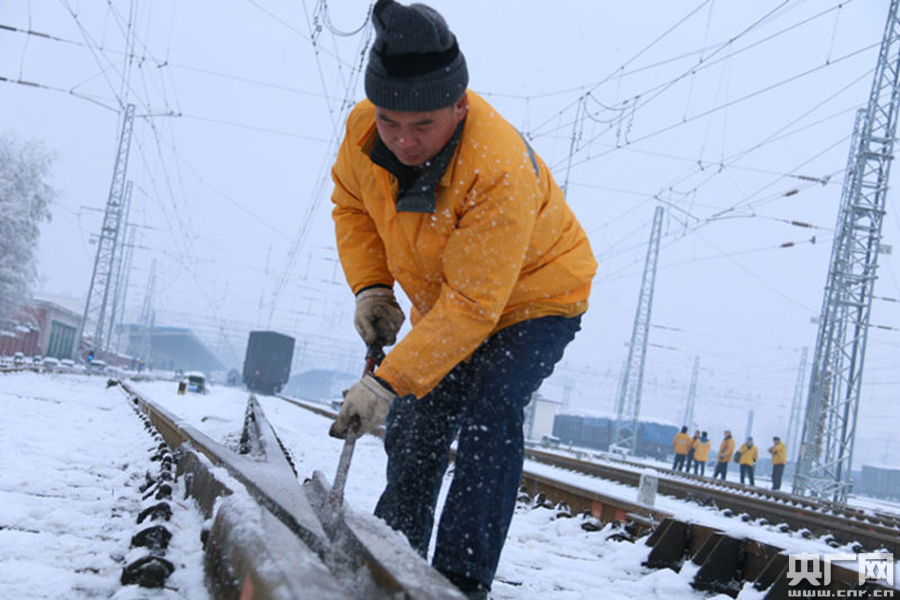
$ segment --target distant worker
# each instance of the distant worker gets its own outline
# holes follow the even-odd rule
[[[685,471],[689,473],[691,472],[694,459],[695,451],[695,445],[700,437],[700,430],[695,430],[686,459],[685,467]]]
[[[758,449],[753,443],[753,437],[748,437],[746,443],[741,446],[739,450],[740,456],[740,482],[743,486],[746,477],[748,479],[751,486],[755,486],[754,473],[755,465],[758,459]]]
[[[785,445],[778,436],[773,436],[773,446],[767,450],[772,456],[772,490],[780,490],[784,470],[787,459],[787,451]]]
[[[672,442],[675,453],[675,456],[672,469],[676,471],[680,471],[684,469],[687,455],[690,449],[692,440],[690,436],[687,432],[689,427],[683,426],[680,432],[675,435]]]
[[[694,474],[698,474],[705,477],[705,465],[708,460],[711,447],[711,443],[707,436],[707,432],[703,431],[693,442],[693,466]]]
[[[730,430],[724,431],[724,438],[721,443],[716,465],[713,476],[714,479],[720,476],[723,481],[726,480],[728,466],[734,452],[735,443]]]

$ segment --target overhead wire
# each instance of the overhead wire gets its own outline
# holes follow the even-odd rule
[[[881,43],[875,43],[849,53],[830,63],[817,66],[774,83],[748,93],[742,96],[698,113],[687,118],[656,129],[626,142],[630,145],[645,141],[697,120],[704,118],[778,88],[801,79],[831,66],[837,63],[848,59],[879,46]],[[574,162],[573,167],[594,160],[620,149],[617,146],[589,158]],[[562,162],[554,164],[552,168],[557,168]],[[587,141],[591,142],[599,137],[599,135]]]
[[[157,69],[167,68],[188,71],[262,87],[318,98],[324,98],[321,92],[312,91],[282,84],[263,81],[246,77],[172,61],[168,57],[161,59],[145,54],[132,53],[139,66],[150,60]],[[0,31],[7,31],[80,47],[89,48],[90,44],[28,29],[24,29],[0,23]],[[103,49],[107,54],[125,56],[126,52],[112,48]]]
[[[799,23],[794,23],[791,27],[785,28],[781,30],[772,36],[770,36],[766,39],[770,39],[776,35],[780,35],[785,32],[796,28],[805,23],[812,21],[813,19],[825,14],[831,10],[835,8],[831,8],[813,17],[804,20]],[[787,124],[777,131],[770,136],[770,138],[775,138],[777,134],[783,131],[792,124],[798,121],[811,112],[817,107],[826,102],[824,101],[818,105],[809,111],[808,111],[790,123]],[[667,202],[663,199],[660,192],[658,192],[653,196],[656,200],[675,208],[679,210],[683,210],[680,206]],[[569,179],[568,174],[571,168],[570,164],[572,156],[571,151],[569,156],[566,160],[566,182],[567,184]],[[690,169],[682,175],[682,180],[692,175],[698,171],[695,169]],[[573,149],[577,146],[575,142],[576,141],[575,134],[576,129],[573,129],[572,139],[572,143],[570,144],[570,148]],[[586,94],[579,100],[583,100],[586,98],[590,98],[596,102],[602,105],[599,101]],[[700,220],[692,216],[690,211],[686,211],[685,215],[694,218],[694,220],[698,221]],[[597,156],[590,157],[591,160],[609,152],[602,152]],[[743,155],[749,154],[754,148],[750,148],[745,151]],[[756,147],[760,147],[765,144],[765,141],[759,143]],[[752,47],[761,42],[757,42],[748,47]],[[700,165],[702,171],[702,163],[698,162]],[[720,169],[725,165],[720,165]],[[845,87],[845,88],[850,86],[852,83]],[[709,66],[708,61],[706,66]],[[555,166],[558,167],[559,163]],[[616,146],[614,149],[618,149]],[[708,112],[704,114],[709,114]],[[589,111],[585,111],[586,113]],[[674,183],[671,185],[675,185]]]
[[[715,51],[701,59],[678,75],[671,77],[648,88],[631,94],[629,98],[640,97],[645,98],[649,96],[654,97],[666,89],[671,88],[675,83],[689,75],[694,75],[751,50],[759,46],[814,22],[836,9],[842,4],[846,4],[853,0],[843,1],[839,4],[800,21],[785,27],[771,34],[717,58],[709,61],[709,58],[741,37],[749,33],[752,28],[747,28],[743,33],[728,40],[714,45]],[[669,64],[673,59],[666,59],[651,65],[622,73],[623,77]],[[704,56],[704,52],[710,48],[704,47],[679,55],[679,59],[695,56]],[[621,110],[621,106],[617,107],[602,105],[606,110]],[[537,131],[532,131],[528,134],[535,136],[544,135]],[[560,110],[559,114],[572,107],[573,103]],[[593,92],[600,84],[596,84],[589,92]],[[580,86],[580,92],[586,86]],[[624,102],[631,102],[627,98]],[[562,127],[569,127],[565,123]]]
[[[271,304],[268,317],[271,322],[297,257],[305,243],[314,217],[321,203],[328,176],[328,166],[332,163],[340,142],[341,127],[334,127],[333,136],[319,170],[320,175],[312,191],[312,195],[302,216],[299,228],[287,256],[282,273],[271,295]],[[346,81],[343,94],[344,99],[340,107],[340,123],[344,122],[352,106],[350,95],[355,87],[355,83],[363,70],[365,51],[368,47],[372,30],[371,26],[366,26],[363,31],[358,48],[358,60]],[[370,15],[374,3],[370,3],[367,13],[366,24],[370,23]],[[319,71],[323,71],[318,53],[314,52]],[[313,30],[316,26],[314,20],[310,20],[307,10],[308,26]],[[323,89],[327,95],[327,88],[323,81]],[[304,10],[306,5],[304,0]]]
[[[701,3],[691,10],[674,24],[670,26],[650,42],[633,55],[621,65],[599,81],[589,85],[587,92],[593,91],[614,77],[626,68],[630,64],[635,61],[659,43],[688,20],[708,3],[712,0],[703,0]],[[560,110],[560,113],[577,105],[578,99]],[[543,123],[538,125],[536,129],[531,132],[533,134],[541,129],[545,123],[549,122],[549,119]]]

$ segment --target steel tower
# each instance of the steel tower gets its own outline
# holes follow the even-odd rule
[[[106,335],[105,327],[108,319],[107,306],[110,299],[111,285],[115,276],[116,254],[118,247],[118,238],[122,223],[123,193],[130,146],[135,106],[129,103],[126,108],[122,123],[112,180],[97,249],[93,271],[82,322],[82,337],[91,336],[90,345],[97,350],[103,349]]]
[[[641,394],[648,340],[655,280],[662,227],[663,208],[659,205],[655,210],[644,268],[642,282],[624,374],[617,403],[617,417],[612,446],[634,454],[636,450]]]
[[[872,299],[880,249],[882,227],[900,98],[900,23],[898,19],[899,0],[892,0],[868,104],[857,118],[837,223],[817,335],[800,453],[793,491],[845,503],[852,485],[850,476]]]

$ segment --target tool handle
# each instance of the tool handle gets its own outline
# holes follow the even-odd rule
[[[359,421],[356,417],[356,423],[351,422],[340,457],[338,466],[334,481],[328,497],[329,506],[335,511],[341,508],[343,503],[344,489],[355,445],[355,442],[358,436]]]
[[[353,416],[348,426],[345,439],[333,485],[328,497],[329,504],[334,511],[339,510],[343,503],[344,489],[356,441],[359,436],[360,422],[359,416]],[[373,372],[375,368],[384,359],[384,353],[380,345],[370,345],[367,350],[363,376],[368,372]]]
[[[363,370],[363,375],[368,372],[373,372],[376,366],[380,365],[385,356],[382,346],[376,343],[367,347],[364,371]]]

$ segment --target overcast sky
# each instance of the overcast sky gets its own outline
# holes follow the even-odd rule
[[[666,207],[641,413],[681,423],[695,356],[700,358],[695,419],[717,441],[726,425],[742,437],[751,407],[758,440],[784,431],[804,346],[812,359],[822,298],[855,111],[867,102],[889,3],[878,0],[608,2],[582,1],[463,2],[432,1],[456,33],[470,69],[470,85],[523,132],[552,169],[588,234],[601,267],[582,330],[545,393],[560,397],[568,384],[572,407],[611,412],[632,329],[654,207]],[[369,2],[296,0],[143,1],[45,0],[7,3],[0,13],[0,77],[36,85],[0,81],[0,129],[40,140],[57,155],[52,183],[59,191],[52,223],[44,227],[40,253],[40,291],[83,299],[89,285],[102,213],[108,197],[123,103],[137,106],[128,169],[137,239],[128,289],[128,319],[136,321],[155,262],[157,324],[194,326],[221,349],[242,357],[243,340],[228,340],[230,332],[269,326],[298,337],[298,354],[310,366],[327,363],[357,370],[361,349],[351,325],[352,300],[336,261],[330,217],[329,171],[347,109],[363,96],[359,71],[371,31],[364,25]],[[894,256],[880,259],[872,321],[869,339],[860,421],[862,460],[892,461],[900,443],[889,444],[898,420],[890,405],[900,388],[900,304],[900,280]],[[883,243],[897,245],[900,222],[889,196]]]

